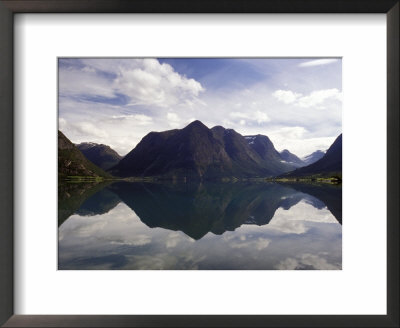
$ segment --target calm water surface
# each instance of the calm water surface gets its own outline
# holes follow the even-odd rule
[[[284,270],[305,269],[340,270],[342,266],[342,187],[305,184],[246,183],[229,183],[169,184],[117,182],[110,184],[62,184],[59,188],[59,256],[58,261],[59,269],[73,270],[102,269],[128,270],[133,269],[195,269]]]

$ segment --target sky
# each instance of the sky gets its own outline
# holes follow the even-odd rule
[[[194,120],[200,120],[210,128],[217,125],[233,129],[243,135],[263,134],[270,138],[278,151],[287,149],[298,156],[303,157],[317,150],[326,150],[342,131],[342,59],[330,58],[116,58],[59,58],[59,85],[58,92],[59,128],[73,143],[92,142],[109,145],[121,155],[125,155],[135,147],[146,134],[152,131],[162,131],[184,127]]]

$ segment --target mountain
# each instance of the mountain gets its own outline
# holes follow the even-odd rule
[[[290,150],[285,149],[279,153],[282,160],[288,163],[292,164],[297,167],[301,167],[307,165],[306,163],[294,154],[289,151]]]
[[[111,175],[105,172],[87,159],[75,145],[60,131],[58,131],[58,177],[62,179],[69,176],[90,177],[94,177],[111,178]]]
[[[160,132],[152,132],[146,135],[133,150],[126,155],[118,164],[109,170],[114,175],[123,177],[140,176],[179,179],[183,178],[196,179],[215,179],[235,177],[245,178],[252,177],[262,177],[271,176],[290,171],[294,167],[281,162],[279,155],[273,147],[272,143],[268,144],[269,139],[264,136],[255,136],[254,146],[249,144],[245,137],[231,129],[226,129],[221,126],[217,126],[210,129],[199,121],[194,121],[184,128]],[[271,147],[278,154],[270,154]]]
[[[251,148],[264,160],[279,162],[281,162],[280,154],[279,153],[275,148],[273,144],[270,139],[266,136],[258,134],[259,135],[247,136],[244,137],[248,143]]]
[[[76,145],[77,147],[85,156],[88,159],[96,165],[104,170],[106,170],[116,165],[122,158],[119,154],[107,145],[94,143],[88,142],[90,143],[81,143]]]
[[[244,136],[249,145],[263,160],[268,162],[270,167],[277,171],[281,170],[290,171],[297,166],[292,163],[286,163],[282,158],[279,152],[275,148],[271,140],[267,136],[258,134],[259,135]]]
[[[309,165],[317,161],[322,158],[325,154],[325,152],[320,150],[318,150],[312,153],[313,154],[308,155],[303,158],[303,163],[304,161],[305,165]]]
[[[262,158],[265,160],[272,160],[279,161],[281,160],[279,152],[275,149],[273,144],[270,139],[266,136],[258,134],[259,135],[245,136],[244,137],[252,149],[256,151],[260,156]]]
[[[300,168],[288,173],[282,175],[282,177],[296,177],[318,175],[341,175],[342,169],[342,135],[341,133],[327,151],[325,155],[320,159],[314,163],[304,167]]]

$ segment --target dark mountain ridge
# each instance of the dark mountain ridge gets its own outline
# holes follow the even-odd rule
[[[110,174],[105,172],[100,168],[87,159],[75,145],[60,131],[58,131],[58,175],[59,179],[62,179],[73,176],[86,177],[94,177],[111,178]]]
[[[84,154],[86,158],[104,170],[106,170],[116,165],[122,158],[118,153],[109,146],[103,144],[99,144],[90,142],[81,143],[76,145],[79,150]]]
[[[321,150],[318,150],[308,155],[303,158],[303,163],[304,161],[305,165],[309,165],[317,161],[322,158],[325,154],[325,152]]]
[[[294,154],[289,151],[290,150],[285,149],[284,150],[280,152],[280,155],[281,159],[288,163],[295,165],[297,167],[301,167],[306,165],[301,159]]]
[[[210,129],[199,121],[194,121],[182,129],[178,129],[161,132],[152,132],[146,135],[133,150],[126,155],[120,162],[109,170],[114,175],[124,177],[158,177],[170,179],[179,179],[183,178],[196,179],[212,179],[228,177],[237,177],[242,178],[271,176],[292,170],[293,166],[281,162],[279,154],[268,137],[259,135],[254,137],[254,144],[250,145],[244,136],[231,129],[226,129],[221,126],[216,126]]]

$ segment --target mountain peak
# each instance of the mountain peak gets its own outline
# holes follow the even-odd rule
[[[305,165],[305,163],[298,157],[294,154],[289,151],[288,149],[285,149],[280,152],[280,155],[282,159],[282,160],[288,163],[291,163],[297,167],[300,167]]]
[[[248,144],[263,160],[272,161],[279,161],[279,163],[281,159],[279,154],[275,148],[272,142],[267,136],[259,134],[255,135],[251,135],[245,136],[244,137]]]
[[[78,144],[75,144],[75,146],[79,148],[82,152],[82,149],[88,149],[93,147],[100,146],[99,144],[92,142],[82,142]]]
[[[216,131],[223,131],[226,129],[222,126],[218,125],[216,127],[215,125],[212,129],[211,127],[211,130]]]
[[[204,127],[208,129],[209,128],[205,125],[199,120],[194,120],[196,121],[193,121],[186,126],[185,129],[191,127],[189,128],[198,127],[202,127],[202,128]]]
[[[317,150],[312,153],[302,158],[302,159],[306,165],[310,165],[310,164],[314,163],[320,159],[325,155],[325,151],[319,150]]]

